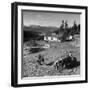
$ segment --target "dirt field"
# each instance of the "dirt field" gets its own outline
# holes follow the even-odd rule
[[[78,35],[76,36],[75,37],[75,41],[65,42],[61,43],[55,42],[49,42],[50,46],[50,48],[48,48],[39,52],[35,53],[30,53],[30,49],[32,45],[28,45],[25,43],[24,42],[23,49],[23,58],[22,63],[23,61],[22,68],[22,77],[39,77],[44,76],[48,75],[46,76],[50,76],[59,75],[57,76],[64,75],[75,75],[80,74],[80,66],[75,69],[76,70],[69,69],[65,69],[61,71],[57,71],[54,66],[39,65],[37,62],[38,58],[39,53],[40,54],[43,55],[45,59],[45,63],[49,63],[53,61],[55,61],[59,58],[63,57],[65,53],[63,52],[68,51],[72,51],[73,56],[77,58],[78,61],[80,61],[80,36]],[[38,41],[39,45],[41,43],[46,43],[43,41]]]

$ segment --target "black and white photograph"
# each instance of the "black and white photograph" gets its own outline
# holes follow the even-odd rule
[[[23,49],[22,58],[23,56],[22,63],[22,78],[27,77],[36,77],[51,76],[55,76],[74,75],[80,75],[80,14],[73,13],[69,13],[65,12],[66,13],[60,12],[56,12],[30,11],[22,11],[23,23],[22,27],[23,35]]]
[[[70,83],[78,83],[87,82],[87,32],[87,7],[85,7],[62,5],[38,4],[18,3],[14,3],[14,5],[12,5],[12,15],[13,21],[12,19],[13,26],[12,24],[13,33],[15,32],[13,39],[15,43],[12,44],[13,50],[16,53],[13,53],[12,67],[12,71],[15,71],[15,73],[12,73],[12,85],[15,86],[29,86],[29,85],[33,86],[42,85],[46,85]]]

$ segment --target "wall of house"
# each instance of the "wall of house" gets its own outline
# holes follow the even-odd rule
[[[44,39],[46,41],[58,41],[58,38],[57,37],[49,36],[45,36]]]

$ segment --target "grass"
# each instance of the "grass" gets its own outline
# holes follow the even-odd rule
[[[45,63],[49,63],[55,61],[60,58],[64,56],[66,54],[63,52],[68,51],[72,51],[73,56],[75,56],[79,62],[80,60],[80,40],[79,36],[75,36],[75,41],[67,42],[60,43],[54,42],[50,43],[51,47],[47,49],[39,51],[39,52],[32,53],[31,54],[30,49],[32,45],[30,45],[30,46],[25,43],[24,42],[23,53],[23,66],[22,70],[23,72],[22,77],[34,77],[49,76],[54,76],[58,75],[56,76],[67,75],[75,75],[80,74],[80,65],[79,68],[78,66],[76,70],[68,69],[70,70],[66,69],[61,71],[56,70],[54,66],[39,65],[37,62],[38,58],[39,53],[40,54],[43,55],[45,59]],[[43,41],[39,41],[36,43],[46,43]],[[26,48],[28,49],[25,49]]]

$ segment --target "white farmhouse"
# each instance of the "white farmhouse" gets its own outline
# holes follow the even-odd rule
[[[74,36],[73,38],[73,35],[69,35],[66,39],[67,40],[73,40]]]
[[[57,35],[54,33],[50,34],[48,34],[44,36],[44,40],[47,41],[51,41],[54,42],[52,41],[59,42],[61,41],[58,39],[58,35]]]

